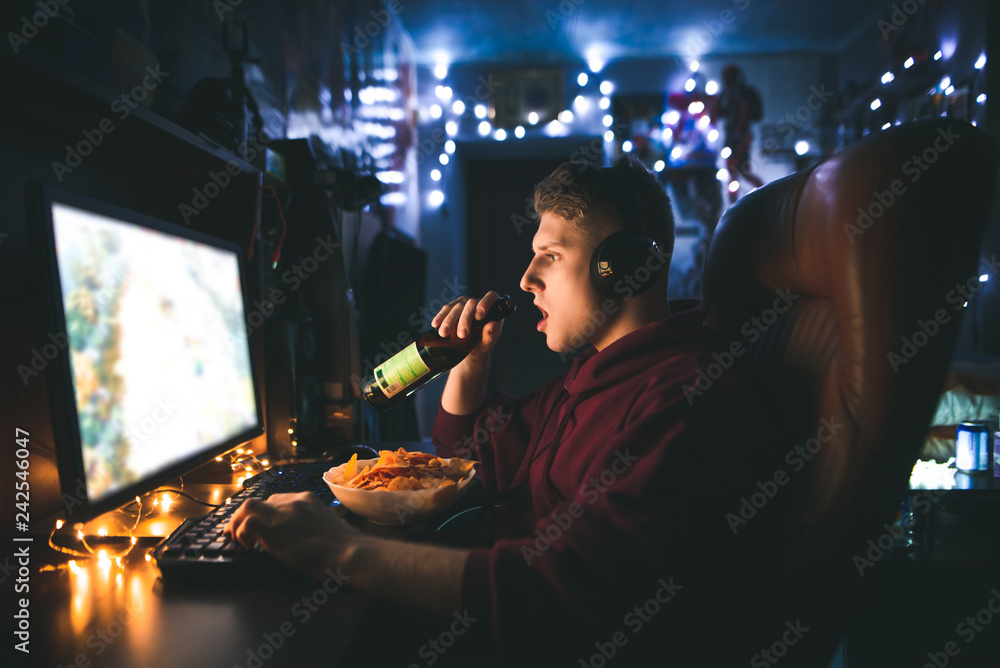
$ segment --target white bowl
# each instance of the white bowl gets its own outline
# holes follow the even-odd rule
[[[346,463],[330,469],[322,477],[339,501],[349,510],[376,524],[391,526],[409,525],[426,519],[444,511],[459,499],[475,475],[475,470],[471,469],[462,480],[453,485],[416,490],[393,491],[350,488],[342,485]],[[367,465],[374,465],[379,459],[358,460],[357,464],[359,472]],[[445,458],[444,462],[451,461]]]

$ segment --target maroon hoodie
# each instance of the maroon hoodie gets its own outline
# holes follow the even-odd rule
[[[770,519],[739,523],[740,500],[759,490],[749,485],[774,473],[774,458],[756,446],[762,431],[740,386],[727,370],[737,361],[729,341],[704,328],[705,306],[690,308],[640,328],[598,352],[591,347],[576,357],[569,372],[524,397],[497,396],[478,413],[459,417],[440,409],[432,430],[433,441],[440,456],[471,456],[466,448],[472,442],[485,488],[504,493],[491,545],[472,548],[463,576],[463,603],[471,612],[487,617],[500,648],[520,657],[530,647],[566,648],[568,665],[587,664],[595,651],[620,653],[678,630],[676,623],[715,606],[699,594],[736,555],[761,554],[751,543],[755,536],[765,535],[780,511],[769,512]],[[674,621],[650,632],[650,623],[668,608]]]

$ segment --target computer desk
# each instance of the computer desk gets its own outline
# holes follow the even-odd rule
[[[90,668],[252,668],[294,666],[333,666],[344,651],[370,600],[368,595],[330,579],[317,584],[275,586],[259,582],[214,587],[164,581],[154,563],[145,554],[186,517],[203,514],[208,509],[182,497],[165,513],[153,514],[136,529],[137,546],[117,564],[114,559],[76,559],[72,568],[67,566],[69,558],[45,546],[46,537],[36,537],[32,545],[30,656],[14,651],[15,665]],[[186,483],[183,490],[198,498],[223,500],[238,489],[235,482],[223,483]],[[386,536],[405,537],[405,527],[380,527],[358,519],[360,530]],[[122,525],[122,519],[109,514],[87,525],[88,534],[104,523]],[[72,542],[72,537],[57,536],[57,545]]]

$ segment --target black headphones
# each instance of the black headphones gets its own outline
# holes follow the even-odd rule
[[[614,206],[625,223],[625,228],[611,234],[599,244],[592,255],[590,273],[593,284],[602,297],[619,300],[639,295],[651,288],[668,262],[670,256],[664,256],[658,244],[640,231],[639,220],[641,209],[638,195],[634,186],[616,167],[606,167],[601,170],[608,176],[614,196]]]

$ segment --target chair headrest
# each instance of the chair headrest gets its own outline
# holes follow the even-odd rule
[[[748,342],[755,357],[797,372],[807,383],[813,414],[803,417],[821,443],[806,473],[809,477],[803,520],[811,526],[834,532],[859,513],[870,514],[873,504],[884,510],[901,499],[951,359],[965,300],[959,287],[979,281],[980,245],[996,191],[998,148],[983,132],[963,121],[940,119],[905,124],[864,138],[823,163],[749,193],[724,214],[709,250],[704,271],[704,298],[710,309],[709,324],[738,336],[757,335]],[[824,430],[822,420],[840,427]],[[754,321],[773,325],[748,327]]]

